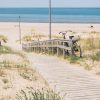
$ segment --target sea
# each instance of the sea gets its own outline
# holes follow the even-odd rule
[[[100,23],[100,8],[51,8],[51,22],[54,23]],[[48,23],[49,21],[49,8],[0,8],[0,22],[18,22],[19,20],[22,22],[38,23]],[[20,19],[19,18],[20,15]]]

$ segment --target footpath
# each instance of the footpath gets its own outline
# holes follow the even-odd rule
[[[67,64],[67,63],[61,60],[59,60],[59,58],[51,56],[38,54],[32,53],[28,53],[27,56],[31,63],[32,63],[33,67],[35,66],[35,67],[47,81],[53,89],[56,85],[56,90],[62,94],[60,95],[62,95],[66,94],[65,99],[66,100],[100,100],[100,77],[97,76],[92,74],[85,70],[81,67],[79,67],[76,65]]]

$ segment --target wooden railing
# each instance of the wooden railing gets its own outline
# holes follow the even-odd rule
[[[61,55],[61,52],[59,51],[62,51],[62,54],[64,58],[66,54],[66,51],[69,51],[71,54],[72,50],[71,47],[72,49],[72,41],[71,40],[59,39],[54,39],[52,40],[38,41],[33,41],[30,43],[23,43],[22,45],[22,49],[26,51],[32,51],[40,53],[46,53],[57,54],[57,56]]]

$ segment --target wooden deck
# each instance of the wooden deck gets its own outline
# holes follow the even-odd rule
[[[100,77],[95,75],[94,75],[88,71],[85,70],[81,67],[77,65],[72,65],[65,62],[56,57],[45,55],[38,54],[34,53],[28,53],[28,58],[31,62],[33,66],[33,69],[35,65],[35,67],[48,82],[53,89],[56,85],[56,90],[61,93],[62,97],[65,93],[66,95],[64,99],[65,100],[100,100]]]
[[[42,55],[39,53],[49,53],[56,54],[58,57],[62,52],[63,57],[65,57],[65,51],[67,50],[71,51],[72,49],[72,42],[67,40],[63,40],[55,39],[56,40],[40,41],[34,41],[30,43],[23,44],[22,46],[23,50],[29,51],[33,51],[38,53],[27,53],[27,56],[30,62],[31,62],[34,68],[35,65],[35,67],[48,82],[51,87],[54,88],[56,85],[56,90],[61,93],[62,97],[65,93],[66,95],[64,99],[65,100],[100,100],[100,78],[95,75],[94,75],[88,71],[85,70],[81,67],[77,65],[72,65],[65,62],[61,60],[60,60],[56,57],[46,55]],[[67,42],[69,43],[69,47],[66,47],[65,44]]]

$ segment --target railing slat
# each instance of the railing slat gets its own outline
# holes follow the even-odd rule
[[[51,40],[39,41],[33,41],[29,43],[23,43],[22,45],[22,49],[25,50],[33,50],[37,52],[37,51],[40,52],[45,52],[45,54],[47,49],[47,53],[49,48],[52,52],[52,55],[54,50],[56,47],[56,52],[58,57],[59,55],[59,49],[63,50],[63,55],[65,59],[65,52],[66,50],[70,50],[71,52],[71,48],[70,44],[72,44],[72,41],[63,39],[55,39]],[[67,41],[68,45],[69,43],[69,47],[65,45]]]

